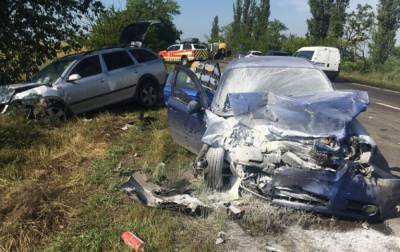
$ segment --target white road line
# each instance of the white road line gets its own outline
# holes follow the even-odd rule
[[[386,104],[378,102],[376,104],[387,107],[397,110],[399,110],[400,112],[400,108],[398,107],[393,106]]]
[[[344,83],[349,83],[355,85],[364,87],[378,90],[392,93],[400,94],[400,92],[398,91],[388,89],[380,87],[373,86],[371,85],[367,85],[358,83],[350,82],[346,82]]]

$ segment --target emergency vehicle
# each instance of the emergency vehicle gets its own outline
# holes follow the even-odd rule
[[[184,42],[186,43],[181,43],[169,46],[166,50],[158,52],[161,57],[167,62],[175,62],[173,63],[179,62],[183,65],[187,65],[189,62],[198,61],[203,61],[209,59],[209,54],[207,46],[200,43],[196,43]]]

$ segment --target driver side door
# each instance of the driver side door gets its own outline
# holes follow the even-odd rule
[[[173,75],[171,86],[171,94],[168,98],[167,102],[168,110],[168,119],[170,131],[173,138],[176,142],[191,151],[197,153],[201,148],[202,144],[201,139],[205,131],[206,127],[204,119],[205,113],[205,109],[209,106],[205,92],[195,74],[189,69],[181,66],[177,66],[175,71],[172,73]],[[189,106],[190,102],[198,103],[199,107],[194,111],[190,111]]]

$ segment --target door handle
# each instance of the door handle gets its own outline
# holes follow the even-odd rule
[[[99,80],[101,81],[99,82],[104,83],[105,81],[105,79],[103,78]]]
[[[174,107],[169,107],[171,111],[176,112],[177,112],[177,109],[173,108]]]

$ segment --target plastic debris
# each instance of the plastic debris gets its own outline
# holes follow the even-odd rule
[[[135,252],[138,251],[142,251],[145,245],[144,241],[142,240],[131,232],[127,231],[121,234],[121,238],[127,246],[131,247]]]

